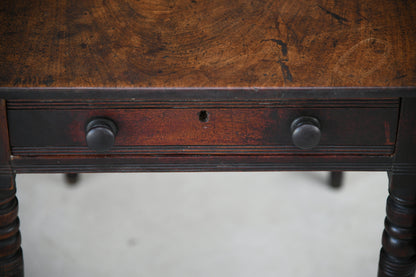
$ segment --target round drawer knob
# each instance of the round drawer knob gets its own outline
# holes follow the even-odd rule
[[[86,141],[89,148],[96,151],[101,152],[108,151],[114,145],[115,139],[117,132],[117,127],[114,122],[108,119],[102,118],[97,118],[92,120],[87,124],[86,129]]]
[[[293,121],[291,125],[292,141],[298,148],[303,149],[311,149],[318,145],[321,137],[320,123],[317,118],[304,116],[298,118]]]

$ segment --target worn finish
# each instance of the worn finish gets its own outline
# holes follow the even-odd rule
[[[297,0],[214,1],[166,0],[125,1],[119,0],[100,1],[88,0],[74,2],[68,1],[41,1],[16,0],[0,2],[0,86],[7,87],[311,87],[321,87],[416,86],[416,30],[413,25],[416,20],[416,2],[380,0],[373,1]]]
[[[41,155],[77,154],[92,155],[98,152],[87,148],[85,126],[94,118],[103,117],[113,120],[118,128],[114,146],[106,152],[112,154],[267,154],[352,154],[385,155],[393,153],[398,115],[398,101],[391,100],[366,102],[367,108],[354,105],[354,101],[342,103],[322,100],[305,109],[303,103],[288,101],[284,103],[247,103],[242,107],[237,104],[221,108],[221,103],[217,103],[218,108],[208,103],[206,109],[203,102],[197,103],[202,107],[198,110],[187,103],[161,103],[165,108],[147,108],[145,103],[130,103],[115,110],[113,105],[95,106],[93,101],[84,109],[71,109],[67,106],[45,106],[27,105],[9,110],[10,134],[12,153],[17,156],[34,154]],[[292,139],[291,123],[300,116],[312,116],[320,120],[322,135],[318,146],[312,149],[302,150],[295,146]],[[201,121],[200,112],[207,112],[207,118]]]
[[[14,180],[14,173],[60,172],[72,174],[70,180],[79,172],[213,171],[332,170],[332,185],[339,185],[342,170],[382,170],[390,172],[390,195],[387,205],[387,215],[379,268],[379,277],[413,276],[416,259],[415,241],[416,235],[416,46],[416,1],[304,0],[205,1],[195,0],[110,0],[56,1],[2,0],[0,7],[0,276],[22,276],[23,268]],[[108,151],[101,153],[87,147],[88,122],[97,117],[113,120],[117,126],[114,143]],[[295,119],[304,116],[318,118],[321,137],[318,145],[311,149],[299,149],[293,144],[290,126]]]

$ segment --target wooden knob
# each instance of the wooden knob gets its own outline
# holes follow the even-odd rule
[[[318,145],[321,137],[320,123],[317,118],[304,116],[295,119],[291,124],[292,140],[297,147],[301,149],[311,149]]]
[[[90,149],[95,151],[102,152],[110,150],[113,145],[114,145],[115,139],[117,132],[117,128],[116,124],[112,121],[108,119],[104,118],[97,118],[92,120],[87,124],[86,131],[86,140],[87,144]]]

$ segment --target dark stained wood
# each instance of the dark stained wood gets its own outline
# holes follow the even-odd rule
[[[380,254],[379,277],[389,277],[396,276],[411,277],[415,276],[416,262],[416,190],[415,186],[416,182],[416,173],[410,171],[408,175],[391,173],[389,191],[390,195],[387,201],[387,216],[385,222],[385,228],[382,240],[383,247]]]
[[[297,118],[292,121],[291,126],[291,131],[292,141],[294,145],[303,150],[312,149],[318,146],[320,142],[321,136],[321,127],[320,120],[317,118],[303,115],[303,116]]]
[[[40,104],[52,106],[52,104],[66,103],[74,101],[81,107],[85,107],[90,100],[101,100],[105,102],[113,102],[117,103],[121,101],[136,103],[139,101],[147,102],[156,101],[161,105],[163,101],[180,102],[187,102],[197,106],[198,101],[210,101],[214,102],[219,101],[223,103],[230,102],[229,104],[233,104],[237,101],[257,101],[260,103],[265,103],[262,101],[281,101],[297,99],[297,100],[308,99],[308,101],[303,101],[305,105],[313,104],[313,100],[331,99],[336,100],[340,99],[343,103],[347,99],[367,99],[371,102],[381,99],[389,98],[408,97],[414,97],[416,89],[416,87],[362,87],[358,88],[352,87],[305,87],[289,88],[285,87],[263,88],[254,87],[236,88],[217,88],[213,87],[195,88],[91,88],[49,88],[35,87],[31,88],[17,87],[0,87],[0,97],[8,100],[13,106],[17,104],[16,102],[36,101]]]
[[[389,197],[387,201],[387,216],[385,222],[385,229],[382,240],[383,246],[380,256],[379,277],[387,277],[399,276],[410,277],[415,275],[416,263],[416,138],[416,98],[405,99],[402,100],[401,111],[401,118],[398,131],[398,138],[396,146],[396,153],[393,168],[389,174]]]
[[[374,103],[374,107],[364,108],[345,105],[336,107],[336,103],[318,103],[315,108],[305,108],[300,104],[285,103],[282,107],[269,108],[267,104],[262,106],[257,103],[250,107],[248,103],[245,108],[235,107],[218,108],[214,107],[204,108],[204,103],[199,103],[200,109],[188,108],[186,103],[167,106],[162,109],[154,109],[136,107],[127,109],[112,109],[110,104],[109,109],[87,109],[83,110],[62,108],[56,110],[52,108],[29,106],[9,110],[10,136],[13,156],[26,155],[32,153],[38,155],[57,155],[66,153],[91,155],[98,152],[87,148],[85,128],[92,118],[103,117],[113,120],[118,128],[114,146],[106,153],[116,154],[231,154],[264,154],[304,154],[308,153],[327,154],[343,153],[348,154],[387,155],[393,152],[396,134],[398,114],[398,106],[390,105],[390,99],[383,108],[381,102]],[[322,135],[318,146],[312,149],[302,150],[293,144],[291,127],[292,121],[301,116],[312,116],[320,120]],[[200,115],[202,111],[207,113],[207,121],[201,122]]]
[[[1,141],[0,148],[0,172],[5,172],[10,171],[9,163],[10,157],[9,135],[8,131],[7,114],[6,107],[6,103],[4,99],[0,99],[0,143]]]
[[[338,189],[342,187],[343,179],[344,179],[343,177],[344,173],[341,171],[331,171],[329,175],[329,186],[333,188]]]
[[[19,220],[17,216],[18,208],[18,204],[15,195],[16,190],[14,181],[15,175],[0,175],[0,179],[1,187],[9,187],[13,189],[0,191],[0,276],[11,277],[18,277],[23,276],[23,260],[22,251],[20,247],[21,242],[21,238],[19,230]]]
[[[156,0],[56,1],[2,0],[0,4],[0,99],[0,163],[0,276],[23,276],[23,266],[15,192],[14,173],[61,172],[65,173],[92,172],[301,170],[385,170],[390,172],[390,196],[387,203],[387,215],[379,268],[379,276],[413,276],[416,258],[415,240],[416,236],[416,97],[416,72],[416,2],[381,0],[264,0],[244,1]],[[85,137],[86,124],[96,117],[113,119],[118,128],[114,146],[105,154],[88,149]],[[311,116],[319,119],[322,136],[316,149],[302,150],[293,146],[290,124],[300,116]]]
[[[85,130],[85,140],[87,145],[89,149],[98,152],[107,152],[113,147],[118,130],[117,125],[111,119],[105,118],[92,118],[87,124]]]
[[[6,107],[6,103],[4,99],[0,99],[0,192],[3,190],[7,191],[13,189],[13,187],[9,187],[11,183],[7,180],[9,179],[8,174],[11,174],[12,170],[10,164],[10,156],[11,156],[9,140],[8,124]]]
[[[77,185],[79,181],[80,177],[78,173],[68,173],[63,176],[65,176],[65,180],[67,184],[73,186],[73,185]]]
[[[233,155],[231,151],[230,155],[140,155],[116,154],[108,155],[104,154],[83,156],[77,155],[75,151],[63,155],[37,155],[35,151],[32,156],[15,156],[11,163],[17,173],[41,173],[94,172],[190,172],[213,171],[299,171],[307,170],[313,171],[388,171],[392,169],[392,156],[343,155],[275,155],[271,156],[266,154],[260,155]]]
[[[0,276],[15,277],[23,276],[23,264],[22,251],[20,247],[21,239],[19,229],[19,220],[17,216],[18,208],[17,198],[15,196],[16,191],[15,182],[15,178],[10,165],[10,158],[11,156],[9,143],[8,124],[6,109],[6,102],[4,99],[0,99]]]
[[[0,2],[0,86],[7,87],[322,87],[416,86],[416,27],[416,1],[308,0],[202,1],[180,0],[175,1],[159,0],[132,1],[116,0],[101,1],[87,0],[74,2],[70,1],[53,1],[5,0]]]

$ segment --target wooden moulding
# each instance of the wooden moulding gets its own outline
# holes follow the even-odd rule
[[[10,164],[10,159],[11,155],[9,141],[8,123],[7,119],[6,106],[6,102],[4,99],[0,99],[0,190],[9,190],[14,188],[14,181],[10,181],[12,172]]]
[[[392,156],[362,156],[358,155],[352,156],[344,155],[322,156],[266,156],[246,155],[242,156],[236,155],[225,156],[211,155],[183,155],[179,156],[175,155],[159,156],[143,155],[139,156],[133,155],[116,155],[112,156],[102,155],[95,155],[87,157],[73,155],[69,156],[47,157],[34,158],[17,156],[12,162],[14,170],[18,173],[39,173],[96,172],[189,172],[212,171],[295,171],[303,170],[316,171],[325,171],[329,170],[336,171],[387,171],[392,169]]]

